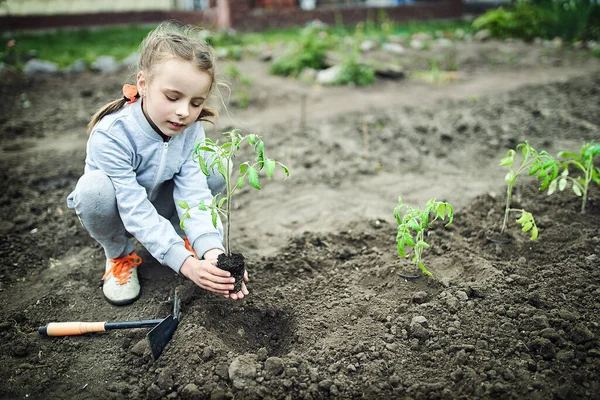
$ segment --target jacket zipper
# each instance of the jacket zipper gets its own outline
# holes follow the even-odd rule
[[[163,150],[161,154],[161,158],[159,164],[158,170],[149,195],[148,198],[151,199],[154,192],[155,191],[161,176],[163,172],[165,160],[168,152],[168,146],[169,142],[164,142],[163,145]]]

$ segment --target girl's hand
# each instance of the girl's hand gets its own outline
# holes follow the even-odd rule
[[[188,257],[181,266],[180,273],[187,277],[200,287],[211,292],[222,294],[230,298],[229,291],[234,289],[234,284],[235,280],[228,271],[224,271],[216,266],[216,259],[204,260],[199,260],[194,257]],[[230,296],[235,299],[238,298],[235,294]]]
[[[223,253],[223,251],[219,249],[213,249],[208,251],[204,255],[205,259],[212,262],[216,266],[217,264],[217,258],[219,254]],[[230,298],[234,300],[241,299],[246,295],[250,294],[243,282],[242,284],[242,290],[236,293],[232,294],[227,293],[223,296],[226,298]],[[244,282],[248,282],[248,275],[246,270],[244,276]],[[232,282],[236,282],[235,281],[234,277],[232,281]]]

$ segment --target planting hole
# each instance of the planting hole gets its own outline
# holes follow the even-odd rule
[[[240,309],[231,309],[224,313],[206,313],[205,327],[212,331],[217,332],[222,342],[238,353],[254,352],[261,348],[266,348],[270,356],[275,356],[285,354],[292,344],[295,328],[294,318],[292,314],[283,310],[250,308]]]

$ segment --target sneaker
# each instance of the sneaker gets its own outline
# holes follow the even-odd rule
[[[199,259],[198,255],[197,254],[190,244],[189,240],[187,238],[183,238],[185,247],[188,251],[192,252],[195,258]]]
[[[140,296],[140,286],[137,273],[137,267],[142,263],[142,259],[134,251],[128,255],[115,259],[108,259],[106,262],[106,271],[102,279],[104,280],[103,289],[104,296],[109,303],[116,305],[124,305],[132,303]]]

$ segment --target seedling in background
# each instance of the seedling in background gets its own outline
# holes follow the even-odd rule
[[[564,169],[560,177],[552,181],[547,192],[551,194],[558,188],[561,192],[568,186],[568,182],[571,182],[573,191],[577,196],[582,197],[581,213],[585,213],[585,208],[587,200],[589,185],[592,180],[597,184],[600,184],[600,169],[594,165],[594,157],[600,153],[600,143],[596,144],[592,141],[582,146],[579,153],[569,152],[559,152],[557,157],[567,159],[561,164]],[[569,176],[569,166],[572,165],[584,175],[576,178]]]
[[[412,262],[421,269],[423,273],[431,277],[434,277],[426,268],[422,261],[422,254],[424,249],[431,246],[424,239],[424,234],[434,221],[438,219],[444,220],[448,217],[448,223],[444,226],[448,226],[453,222],[454,212],[453,206],[446,202],[439,202],[434,199],[430,199],[423,210],[404,204],[401,197],[398,197],[398,205],[394,211],[394,216],[398,222],[397,245],[398,252],[401,257],[406,258],[406,246],[414,248],[414,253]],[[402,216],[403,209],[405,209]]]
[[[251,134],[243,136],[239,134],[239,130],[233,130],[223,134],[228,139],[222,144],[207,138],[202,142],[196,143],[193,156],[198,163],[203,173],[207,176],[216,169],[223,177],[226,183],[226,192],[215,196],[210,204],[201,203],[196,207],[203,211],[210,210],[213,224],[216,229],[219,215],[225,218],[225,254],[219,255],[218,262],[219,267],[230,271],[236,280],[232,293],[236,293],[241,290],[241,286],[245,269],[242,254],[232,254],[230,244],[230,236],[232,201],[233,194],[244,185],[246,181],[257,190],[261,190],[259,179],[259,171],[264,169],[268,178],[272,177],[276,167],[280,166],[288,179],[289,171],[287,167],[279,162],[265,157],[264,152],[264,144],[259,135]],[[254,162],[246,161],[240,164],[237,179],[232,181],[233,160],[244,142],[252,146],[257,155]],[[192,207],[185,201],[179,201],[179,206],[185,210],[180,225],[183,230],[185,220],[189,218]],[[228,264],[228,260],[238,260],[232,262],[242,266],[233,270],[223,267]],[[209,166],[203,156],[204,151],[213,155]]]
[[[546,190],[554,179],[558,176],[559,170],[559,163],[545,151],[538,152],[526,142],[517,145],[516,151],[512,149],[507,152],[507,156],[501,160],[500,165],[510,168],[510,170],[505,177],[507,184],[506,205],[501,233],[505,231],[510,212],[521,212],[520,216],[516,221],[522,228],[522,232],[531,232],[531,240],[536,240],[538,236],[538,229],[532,214],[523,209],[514,209],[510,208],[513,189],[517,179],[521,175],[526,172],[530,175],[536,175],[538,180],[542,181],[539,190],[542,191]],[[522,155],[520,164],[515,164],[515,156],[520,149]]]

